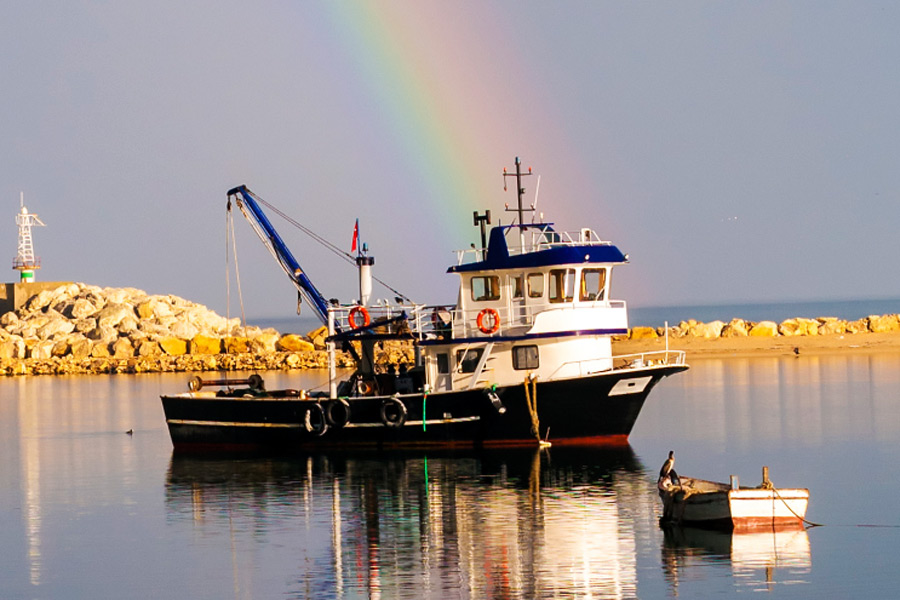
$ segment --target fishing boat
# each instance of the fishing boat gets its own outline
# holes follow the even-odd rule
[[[540,444],[625,444],[648,394],[661,379],[687,369],[684,352],[668,349],[649,353],[613,356],[612,337],[628,333],[626,302],[610,298],[612,269],[629,261],[626,255],[587,227],[574,232],[559,231],[524,203],[523,170],[517,157],[515,173],[504,172],[504,179],[514,176],[519,198],[510,223],[491,227],[490,210],[473,216],[481,235],[481,246],[457,252],[457,262],[446,270],[460,279],[457,303],[437,306],[417,304],[398,294],[393,301],[371,301],[374,258],[353,235],[360,294],[351,304],[326,299],[309,279],[261,208],[275,209],[243,185],[228,191],[228,209],[236,205],[328,330],[329,391],[294,389],[268,390],[259,375],[240,380],[192,378],[187,392],[161,396],[169,432],[176,450],[348,447],[517,446]],[[415,347],[414,359],[407,364],[383,364],[376,359],[383,344],[403,340]],[[337,380],[336,351],[349,352],[356,365],[350,376]]]
[[[658,483],[659,493],[664,505],[662,525],[687,525],[699,527],[746,531],[764,529],[803,528],[809,497],[809,489],[793,488],[774,488],[768,477],[768,468],[763,466],[763,482],[757,487],[740,487],[737,476],[731,476],[730,484],[674,475],[661,478]]]

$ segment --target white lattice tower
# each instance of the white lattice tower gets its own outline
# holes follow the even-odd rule
[[[13,269],[20,271],[20,281],[25,282],[34,281],[34,270],[40,268],[39,261],[35,258],[32,239],[31,228],[35,226],[46,226],[35,214],[30,214],[24,204],[24,192],[20,197],[20,211],[16,218],[16,223],[18,227],[18,252],[13,264]]]

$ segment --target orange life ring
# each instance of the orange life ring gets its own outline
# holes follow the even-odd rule
[[[500,317],[498,311],[492,308],[484,308],[478,315],[476,321],[477,326],[480,331],[486,334],[492,334],[498,331],[500,326]],[[488,325],[485,321],[487,317],[491,317]]]
[[[371,323],[370,314],[364,306],[355,306],[350,312],[348,316],[348,321],[351,328],[355,329],[359,327],[366,327]],[[361,325],[357,325],[356,320],[356,315],[361,314],[363,321]]]
[[[357,390],[360,396],[366,396],[371,395],[374,391],[374,386],[372,382],[368,380],[360,379],[357,383]]]

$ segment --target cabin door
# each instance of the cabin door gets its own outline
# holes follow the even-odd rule
[[[525,301],[525,286],[524,275],[509,275],[509,282],[510,314],[510,325],[522,325],[528,323],[527,307]]]

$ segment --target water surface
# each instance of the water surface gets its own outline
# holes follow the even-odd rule
[[[900,536],[900,402],[900,355],[701,360],[688,372],[665,381],[653,391],[627,448],[504,452],[334,453],[272,457],[173,457],[157,395],[185,388],[186,375],[166,375],[9,378],[0,380],[0,447],[6,460],[0,466],[0,597],[9,598],[610,598],[706,597],[763,590],[769,597],[895,597]],[[758,483],[762,465],[768,465],[775,485],[809,487],[812,496],[808,518],[826,525],[801,532],[736,535],[685,529],[665,534],[656,526],[661,507],[654,488],[655,474],[670,448],[676,451],[676,468],[681,474],[725,480],[733,473],[746,483]],[[267,384],[313,385],[324,383],[322,373],[298,375],[266,374]]]

